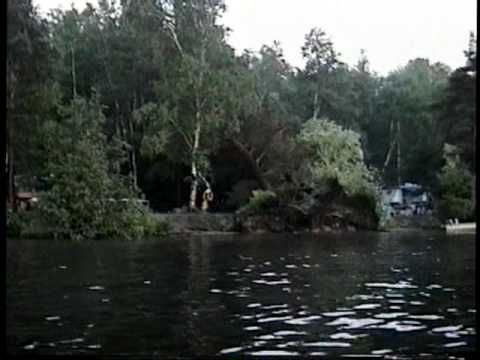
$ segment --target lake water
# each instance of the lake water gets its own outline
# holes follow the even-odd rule
[[[390,357],[437,358],[441,356],[457,358],[476,349],[475,268],[475,236],[447,236],[441,232],[358,233],[347,234],[301,235],[196,236],[146,240],[135,242],[111,241],[77,243],[73,242],[33,240],[7,240],[7,349],[8,353],[35,354],[104,354],[169,357],[203,355],[305,355]]]

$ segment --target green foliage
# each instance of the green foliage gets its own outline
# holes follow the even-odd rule
[[[98,99],[94,99],[88,102],[82,99],[76,99],[68,106],[61,109],[62,116],[60,121],[47,123],[44,130],[48,162],[47,169],[50,176],[51,188],[42,200],[42,209],[46,218],[51,222],[56,236],[70,238],[96,238],[109,237],[134,238],[141,236],[145,233],[145,217],[149,212],[135,202],[136,195],[130,191],[124,178],[114,171],[119,166],[113,166],[119,159],[108,159],[107,153],[119,153],[119,151],[110,151],[116,142],[108,143],[101,130],[104,119]]]
[[[440,211],[445,218],[457,218],[461,220],[466,220],[471,218],[472,214],[472,200],[471,195],[472,175],[465,165],[460,159],[457,148],[445,143],[444,153],[445,163],[439,175],[440,191]]]
[[[18,212],[14,212],[10,209],[9,208],[7,212],[6,223],[6,231],[7,237],[16,237],[20,236],[25,225],[24,224],[21,216]]]
[[[41,138],[38,133],[44,119],[48,114],[55,97],[51,92],[51,60],[55,55],[50,48],[47,21],[40,16],[31,0],[8,0],[7,11],[7,36],[6,41],[8,48],[6,55],[6,133],[7,159],[12,173],[8,174],[9,190],[9,201],[14,191],[13,178],[18,174],[32,176],[38,174],[41,170],[43,163],[42,159],[37,156]]]
[[[239,57],[227,43],[229,30],[219,21],[226,8],[223,0],[167,1],[137,1],[103,0],[82,10],[54,10],[46,20],[38,15],[30,0],[9,0],[7,46],[7,132],[8,158],[15,172],[31,185],[33,176],[50,179],[46,212],[67,237],[79,231],[80,237],[115,236],[123,228],[132,230],[131,238],[157,227],[145,208],[118,200],[138,197],[129,188],[126,176],[153,200],[152,194],[162,194],[157,202],[165,210],[187,200],[193,168],[212,183],[218,203],[233,207],[244,205],[252,188],[273,189],[283,204],[294,200],[304,188],[314,189],[313,197],[337,191],[335,184],[352,199],[363,204],[376,197],[377,175],[364,164],[383,169],[383,182],[409,181],[434,186],[442,163],[442,147],[445,142],[456,144],[469,171],[475,174],[475,36],[470,37],[465,66],[453,72],[445,65],[417,58],[382,78],[370,70],[364,51],[355,67],[344,65],[332,41],[322,29],[314,28],[306,35],[302,52],[306,66],[295,70],[287,63],[279,42],[263,46],[256,52],[246,51]],[[213,160],[221,155],[228,171],[220,170]],[[335,119],[335,123],[316,120],[304,121],[313,118]],[[57,104],[73,100],[72,106],[63,107]],[[249,187],[233,186],[242,182],[250,182]],[[90,103],[76,97],[93,98]],[[233,175],[221,178],[221,171]],[[459,203],[446,195],[450,203]]]
[[[7,212],[7,237],[14,238],[24,237],[25,238],[43,238],[51,236],[50,229],[46,225],[42,215],[37,207],[33,209],[25,210],[20,209],[14,213],[10,208]]]
[[[378,95],[375,100],[374,115],[368,128],[369,138],[370,159],[375,166],[384,170],[385,183],[397,185],[398,180],[403,181],[412,181],[428,186],[434,185],[436,175],[442,162],[441,152],[444,135],[432,106],[440,97],[446,86],[450,69],[446,65],[439,63],[430,63],[428,59],[417,58],[408,62],[405,66],[399,68],[380,80],[378,88]]]
[[[374,195],[376,187],[374,180],[374,174],[365,166],[359,135],[353,131],[344,129],[338,125],[326,119],[311,119],[304,126],[298,137],[298,142],[307,148],[308,154],[307,166],[309,171],[308,181],[312,187],[317,187],[336,179],[347,195],[352,195],[365,193]]]
[[[157,236],[167,234],[171,228],[167,222],[159,220],[156,216],[148,211],[144,213],[142,218],[143,222],[142,227],[143,225],[143,234],[146,236]]]
[[[361,147],[359,134],[351,130],[347,130],[332,122],[325,119],[311,119],[304,126],[298,137],[298,143],[305,147],[307,152],[306,171],[303,175],[307,185],[320,195],[334,193],[340,191],[347,195],[350,200],[357,199],[364,205],[367,210],[375,213],[379,219],[381,214],[379,181],[377,172],[372,169],[368,169],[364,162],[363,152]]]
[[[137,143],[138,141],[141,154],[147,158],[151,158],[165,152],[166,145],[168,142],[168,125],[170,121],[174,121],[173,115],[168,110],[166,106],[160,106],[153,103],[147,103],[132,113],[134,123],[137,130]]]
[[[313,28],[305,37],[305,43],[302,49],[302,55],[307,60],[306,71],[313,73],[325,70],[328,71],[340,64],[339,58],[340,54],[335,51],[331,40],[323,30],[319,28]]]
[[[475,152],[476,134],[476,66],[476,40],[473,34],[470,34],[469,49],[465,51],[466,61],[466,66],[458,68],[449,76],[448,83],[441,96],[435,104],[435,112],[439,118],[438,121],[444,135],[444,141],[455,145],[459,151],[460,158],[474,174],[476,170]]]
[[[279,203],[278,197],[274,192],[267,190],[254,190],[247,204],[239,210],[239,213],[244,214],[262,214],[273,210],[278,207]]]

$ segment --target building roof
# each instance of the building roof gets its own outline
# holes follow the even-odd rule
[[[16,198],[21,199],[28,200],[33,198],[33,193],[31,192],[20,192],[16,193]]]

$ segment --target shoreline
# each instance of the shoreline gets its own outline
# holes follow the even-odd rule
[[[346,221],[309,223],[300,225],[289,223],[289,219],[281,215],[270,213],[258,215],[245,215],[234,213],[209,213],[200,212],[196,213],[154,213],[154,218],[160,223],[168,223],[168,230],[155,236],[160,238],[165,236],[178,235],[203,236],[230,236],[248,234],[333,234],[364,232],[397,232],[420,231],[442,231],[441,223],[436,219],[430,218],[422,222],[417,219],[406,219],[402,217],[401,221],[389,222],[375,228],[350,223]],[[33,221],[17,234],[7,232],[7,238],[13,239],[17,238],[50,239],[54,237],[52,231],[41,223]]]

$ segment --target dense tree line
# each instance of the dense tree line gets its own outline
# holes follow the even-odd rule
[[[238,56],[228,42],[229,30],[218,22],[226,8],[222,0],[99,1],[97,7],[89,5],[81,12],[76,9],[52,11],[47,18],[40,17],[30,0],[8,0],[7,67],[7,149],[8,199],[12,204],[16,186],[41,188],[61,199],[64,190],[57,184],[61,173],[66,184],[84,176],[95,187],[111,188],[113,179],[119,179],[129,196],[147,196],[153,209],[163,211],[182,206],[197,209],[205,189],[214,193],[213,210],[234,210],[247,203],[252,190],[263,190],[294,197],[301,191],[316,189],[328,179],[337,181],[347,194],[362,191],[374,193],[374,187],[390,186],[407,181],[421,183],[444,200],[449,190],[445,180],[446,166],[460,166],[468,179],[468,215],[474,207],[475,175],[475,111],[476,39],[471,35],[465,66],[453,71],[444,64],[418,58],[382,77],[371,71],[366,53],[362,50],[357,65],[350,66],[343,62],[332,41],[322,28],[314,28],[307,34],[301,51],[306,62],[305,68],[293,68],[285,59],[279,42],[265,45],[257,52],[246,51]],[[97,173],[66,171],[89,160]],[[114,196],[108,191],[92,197]],[[451,145],[448,153],[444,152],[445,144]],[[466,196],[463,187],[458,196]]]

